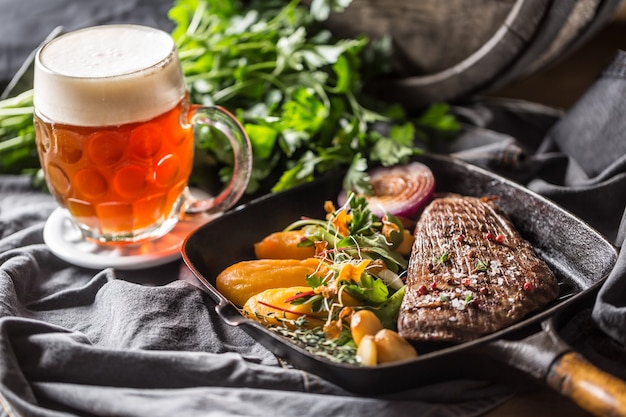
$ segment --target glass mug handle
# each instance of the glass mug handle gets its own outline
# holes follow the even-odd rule
[[[227,110],[219,106],[204,106],[191,104],[189,108],[187,119],[194,129],[203,125],[212,127],[220,131],[228,140],[231,146],[234,158],[233,169],[231,180],[217,196],[200,200],[190,195],[184,207],[184,212],[189,214],[202,213],[213,214],[223,212],[234,205],[244,194],[250,178],[252,167],[252,148],[249,138],[240,122]]]

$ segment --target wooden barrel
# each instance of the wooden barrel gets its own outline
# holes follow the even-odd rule
[[[342,12],[331,15],[327,26],[338,35],[353,36],[364,34],[373,39],[386,35],[391,36],[394,48],[393,75],[385,79],[379,79],[367,86],[369,91],[383,98],[399,102],[410,108],[419,108],[436,101],[458,101],[470,96],[488,92],[540,70],[564,55],[609,20],[620,4],[621,0],[408,0],[355,0]]]
[[[623,0],[602,1],[598,0],[576,0],[574,1],[554,1],[548,13],[545,23],[540,26],[532,42],[523,54],[513,65],[497,78],[491,86],[490,90],[498,89],[518,79],[527,77],[558,62],[584,43],[612,17],[620,6]]]

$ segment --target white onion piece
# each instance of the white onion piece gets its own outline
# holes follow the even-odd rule
[[[380,167],[373,169],[368,173],[373,190],[373,195],[363,196],[368,202],[368,208],[374,214],[380,217],[386,212],[398,216],[413,218],[430,200],[435,190],[435,178],[428,166],[418,162],[413,162],[406,165],[398,165],[390,167]],[[341,206],[348,200],[345,190],[338,196],[338,202]]]

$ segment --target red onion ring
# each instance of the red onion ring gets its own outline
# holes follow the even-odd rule
[[[429,167],[419,162],[413,162],[406,165],[398,165],[390,167],[381,167],[375,168],[368,172],[373,190],[373,195],[363,196],[368,202],[368,208],[374,214],[381,217],[386,213],[409,218],[415,217],[431,199],[435,189],[435,178]],[[347,194],[344,190],[338,198],[338,203],[343,206],[347,199]]]

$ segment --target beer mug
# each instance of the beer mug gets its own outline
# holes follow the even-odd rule
[[[245,191],[250,177],[252,153],[249,139],[239,122],[226,110],[220,107],[201,106],[190,103],[175,43],[170,35],[158,29],[135,25],[106,25],[87,28],[65,34],[43,45],[36,55],[34,78],[35,131],[39,156],[49,190],[88,239],[103,243],[138,242],[161,237],[174,227],[183,213],[204,211],[210,213],[223,212],[236,203]],[[194,129],[210,126],[221,132],[230,142],[235,162],[231,180],[216,197],[200,200],[190,197],[188,182],[192,170],[194,149]]]

